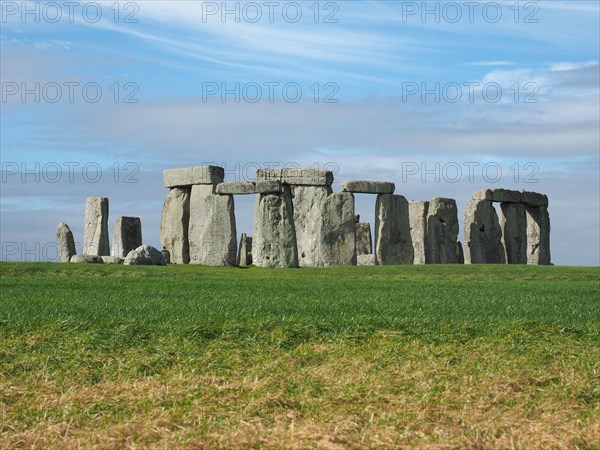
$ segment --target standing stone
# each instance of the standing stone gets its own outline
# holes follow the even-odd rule
[[[501,264],[506,262],[501,229],[496,211],[491,200],[479,200],[475,198],[470,200],[465,210],[464,217],[465,263],[470,264]]]
[[[375,222],[375,256],[379,265],[412,264],[414,257],[414,253],[410,230],[409,217],[409,208],[407,199],[401,195],[387,194],[379,194],[376,201]]]
[[[83,255],[109,256],[110,252],[108,228],[108,223],[109,205],[108,198],[98,197],[88,197],[86,201],[84,224],[84,238]]]
[[[129,217],[119,216],[116,220],[113,237],[112,250],[113,256],[125,258],[130,251],[133,250],[142,245],[142,230],[140,217]]]
[[[161,246],[170,253],[170,263],[179,264],[186,264],[190,262],[189,249],[188,231],[190,215],[190,194],[191,188],[174,188],[170,190],[164,203],[161,222],[160,237]]]
[[[325,200],[324,210],[321,231],[321,236],[323,240],[321,262],[323,266],[356,265],[356,242],[355,207],[354,194],[347,192],[330,194]]]
[[[525,207],[522,203],[504,202],[500,204],[500,225],[502,233],[502,243],[505,250],[506,260],[508,264],[527,264],[527,224]]]
[[[194,264],[200,264],[212,266],[235,266],[237,257],[236,251],[237,245],[233,195],[221,195],[215,194],[215,185],[194,185],[191,190],[190,205],[189,237],[190,249],[190,262]]]
[[[427,215],[427,236],[425,246],[425,256],[427,264],[459,264],[463,262],[461,247],[458,243],[458,233],[459,229],[458,220],[458,212],[455,200],[450,198],[441,198],[435,197],[429,204]]]
[[[332,192],[330,187],[320,186],[295,186],[294,191],[293,208],[295,232],[296,236],[298,251],[299,267],[314,267],[322,265],[322,240],[321,231],[326,199]]]
[[[171,259],[170,252],[163,247],[161,253],[163,256],[164,260],[166,264],[171,264]]]
[[[526,209],[527,237],[527,264],[548,265],[551,263],[550,247],[550,221],[547,206],[534,207],[529,205]]]
[[[356,231],[356,248],[357,256],[361,255],[372,254],[372,239],[370,223],[355,223]]]
[[[410,232],[413,248],[414,255],[413,264],[426,264],[426,252],[427,218],[429,206],[429,201],[409,201],[409,218]]]
[[[298,267],[298,258],[296,236],[293,219],[293,210],[291,192],[289,187],[285,187],[281,194],[263,194],[257,195],[257,202],[255,207],[252,256],[255,265],[261,267]]]
[[[246,233],[242,233],[239,246],[238,255],[238,266],[242,267],[246,267],[252,265],[252,237],[247,236]]]
[[[76,254],[76,250],[75,245],[73,234],[68,225],[64,223],[59,223],[56,229],[56,234],[57,244],[59,252],[61,262],[69,262],[71,257]]]
[[[356,265],[354,197],[351,193],[332,193],[330,187],[318,186],[294,186],[294,223],[298,248],[299,266],[304,267],[349,265]]]

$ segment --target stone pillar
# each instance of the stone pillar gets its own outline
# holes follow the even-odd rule
[[[189,226],[190,262],[194,264],[200,264],[212,266],[231,266],[236,265],[237,256],[236,252],[237,246],[236,236],[237,236],[235,219],[233,195],[221,195],[215,194],[215,184],[192,185],[190,200],[190,221]]]
[[[324,207],[321,230],[322,246],[322,250],[321,265],[328,266],[357,265],[356,252],[355,206],[354,195],[349,192],[342,192],[340,193],[334,193],[326,197]]]
[[[504,246],[501,239],[502,233],[497,214],[491,200],[477,198],[477,192],[467,205],[464,215],[465,264],[486,264],[501,263],[506,263]]]
[[[414,253],[410,230],[408,201],[402,195],[386,194],[379,194],[376,201],[375,220],[375,254],[378,265],[413,264]]]
[[[455,200],[450,198],[439,198],[435,197],[429,204],[427,216],[427,236],[425,246],[425,256],[427,264],[459,264],[463,263],[462,252],[458,237],[459,226],[458,223],[458,212]]]
[[[293,206],[294,222],[298,251],[298,259],[300,267],[314,267],[322,265],[322,225],[326,199],[332,192],[330,186],[294,186]]]
[[[551,263],[550,247],[550,222],[547,206],[529,206],[526,208],[527,240],[527,264],[548,265]]]
[[[242,233],[239,246],[238,255],[238,266],[242,267],[246,267],[252,265],[252,237],[246,235],[246,233]]]
[[[370,223],[355,223],[356,231],[356,250],[357,256],[362,255],[373,254],[372,243],[372,237]]]
[[[108,198],[98,197],[88,197],[86,201],[84,223],[84,235],[83,254],[97,256],[110,256],[110,251],[108,229],[108,225],[109,205]]]
[[[187,187],[182,188],[175,187],[170,190],[164,203],[162,213],[160,236],[161,246],[170,253],[170,262],[174,264],[186,264],[190,262],[189,249],[188,231],[190,216],[190,196],[191,188]]]
[[[426,250],[425,246],[427,233],[427,218],[429,206],[429,201],[409,201],[409,218],[410,232],[413,248],[414,255],[413,264],[426,264]]]
[[[127,217],[119,216],[116,220],[113,237],[112,250],[113,256],[121,258],[125,258],[130,251],[135,249],[142,245],[142,230],[140,217]]]
[[[298,267],[298,258],[296,236],[293,218],[293,210],[291,192],[289,186],[285,186],[280,194],[258,194],[254,215],[253,248],[253,261],[256,266],[263,267]]]
[[[505,258],[508,264],[527,264],[527,224],[525,207],[522,203],[508,202],[502,202],[500,205],[500,224],[502,235],[502,244],[504,248],[506,257]]]
[[[56,234],[57,244],[59,252],[61,262],[69,262],[72,256],[76,254],[76,250],[75,245],[73,234],[68,225],[64,223],[59,223],[56,229]]]

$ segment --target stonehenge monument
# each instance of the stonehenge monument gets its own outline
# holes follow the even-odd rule
[[[367,180],[348,180],[341,184],[342,192],[333,192],[333,173],[325,170],[293,168],[280,169],[258,168],[254,181],[224,182],[224,170],[216,165],[166,170],[163,176],[164,185],[169,191],[163,207],[161,227],[161,245],[170,255],[172,263],[188,263],[269,267],[312,267],[350,265],[445,264],[477,263],[550,264],[548,201],[544,194],[497,189],[477,190],[466,208],[464,218],[464,247],[458,239],[459,227],[457,204],[454,199],[437,197],[429,201],[409,201],[401,195],[395,194],[394,182]],[[238,247],[233,195],[256,195],[252,236],[242,234]],[[355,212],[355,194],[370,194],[375,196],[374,239],[371,238],[371,223],[361,223]],[[493,205],[493,201],[501,204],[500,219]]]
[[[142,244],[141,220],[137,217],[120,216],[116,219],[111,252],[108,235],[108,198],[87,197],[85,207],[83,253],[77,255],[73,235],[67,224],[61,223],[57,226],[56,237],[61,261],[118,264],[198,264],[212,266],[250,266],[283,268],[357,265],[446,264],[551,264],[550,247],[550,224],[547,196],[539,193],[504,189],[482,189],[475,192],[465,208],[463,221],[464,245],[458,240],[459,226],[457,205],[455,199],[436,197],[428,201],[408,199],[396,193],[394,182],[370,180],[348,180],[341,184],[342,192],[333,192],[333,172],[309,168],[257,169],[255,181],[225,182],[225,170],[217,165],[164,170],[162,183],[169,190],[163,205],[160,228],[160,250]],[[255,195],[252,237],[243,232],[238,243],[234,195]],[[375,206],[373,237],[370,223],[361,221],[355,210],[355,194],[372,194]]]

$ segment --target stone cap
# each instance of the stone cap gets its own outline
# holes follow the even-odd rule
[[[299,168],[269,169],[265,168],[257,169],[256,178],[256,182],[271,180],[276,180],[290,185],[307,186],[331,186],[333,183],[333,172],[321,169]]]
[[[166,188],[182,187],[194,185],[211,184],[216,184],[223,183],[224,179],[224,170],[222,167],[209,165],[210,166],[197,166],[185,168],[169,169],[163,171],[163,183]]]
[[[500,188],[494,189],[482,189],[473,193],[472,199],[477,201],[484,200],[495,202],[506,202],[523,203],[530,206],[548,206],[548,197],[544,194],[528,191],[519,191]]]
[[[392,182],[379,181],[359,180],[350,180],[342,182],[342,191],[345,192],[359,193],[374,194],[393,194],[395,190],[395,184]]]
[[[255,194],[256,192],[255,184],[251,182],[229,182],[225,183],[221,183],[216,186],[216,194],[229,195],[240,195]]]
[[[521,194],[521,203],[531,206],[541,206],[548,207],[548,199],[547,195],[535,192],[527,191],[523,191]]]

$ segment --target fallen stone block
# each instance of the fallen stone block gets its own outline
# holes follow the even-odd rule
[[[70,259],[70,262],[75,263],[89,263],[100,264],[104,263],[103,259],[101,256],[95,255],[86,255],[81,254],[77,255],[73,255]]]
[[[376,265],[376,258],[374,254],[360,254],[362,255],[357,255],[357,265],[360,266],[372,266]]]
[[[350,180],[342,182],[342,191],[347,192],[357,193],[376,194],[393,194],[395,190],[395,184],[392,182],[379,181],[357,180]]]
[[[135,249],[130,252],[124,260],[123,265],[157,265],[162,266],[167,265],[162,254],[160,251],[153,247],[148,245],[142,245]]]
[[[224,179],[224,170],[222,167],[209,165],[210,166],[198,166],[185,168],[169,169],[163,171],[163,183],[166,188],[184,187],[193,185],[216,184],[223,183]]]
[[[115,256],[101,256],[102,259],[105,264],[123,264],[124,262],[124,258],[119,257]]]

